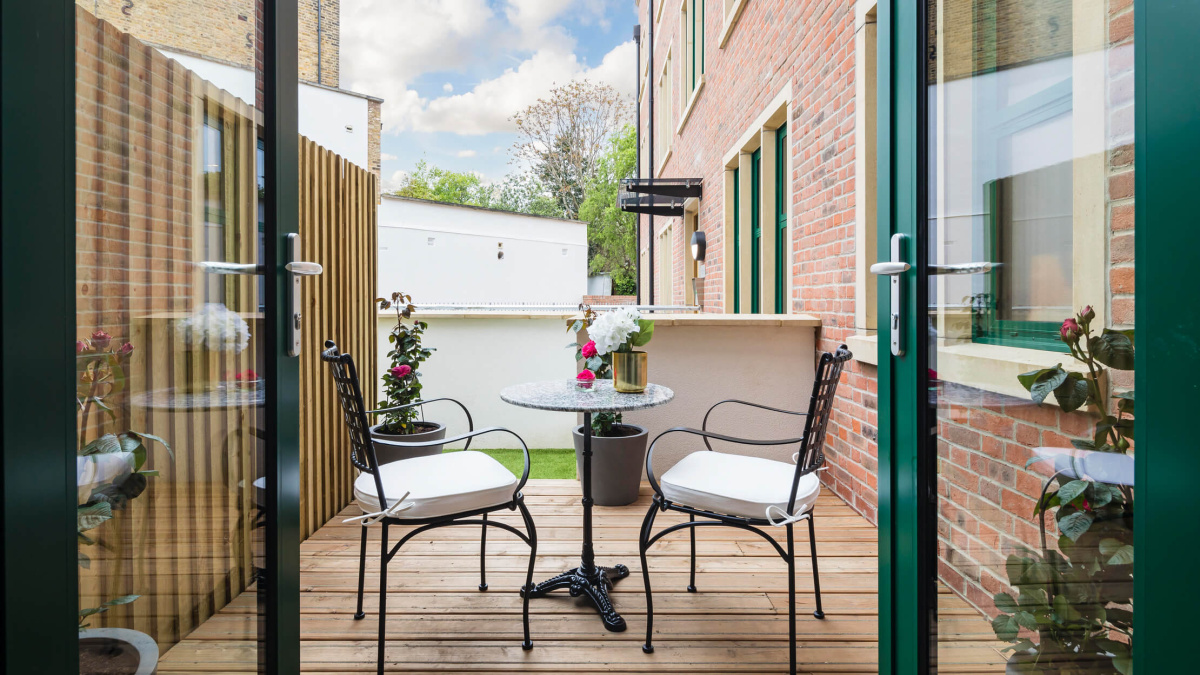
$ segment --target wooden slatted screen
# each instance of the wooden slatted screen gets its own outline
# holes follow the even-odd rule
[[[375,306],[377,261],[376,176],[302,136],[300,142],[300,224],[302,258],[323,265],[324,274],[303,281],[301,381],[301,536],[306,538],[351,502],[354,473],[349,458],[349,440],[330,375],[319,358],[325,339],[335,340],[341,351],[355,356],[369,409],[376,403],[377,316]]]

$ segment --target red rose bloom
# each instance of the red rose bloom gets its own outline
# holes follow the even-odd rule
[[[89,338],[94,348],[99,351],[102,351],[107,348],[112,338],[113,337],[101,329],[96,329]]]
[[[400,365],[392,368],[390,371],[396,378],[403,378],[409,375],[412,370],[410,366],[406,365]]]
[[[583,382],[590,382],[595,380],[595,374],[591,370],[585,369],[577,374],[577,380]]]
[[[591,340],[582,346],[581,351],[583,358],[591,358],[598,355],[595,342],[594,340]]]

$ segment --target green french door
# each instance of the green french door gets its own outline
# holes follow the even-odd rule
[[[1190,66],[1200,54],[1193,32],[1200,10],[1195,3],[1137,0],[1133,3],[1012,0],[931,0],[923,4],[887,2],[879,6],[879,193],[879,248],[899,264],[879,276],[880,672],[1166,673],[1195,670],[1191,631],[1178,613],[1200,599],[1200,583],[1173,564],[1200,551],[1200,524],[1180,512],[1189,508],[1200,467],[1191,420],[1200,395],[1189,383],[1200,357],[1192,345],[1199,325],[1196,284],[1183,282],[1200,239],[1187,198],[1200,176],[1196,162],[1199,76]]]
[[[774,287],[774,311],[777,315],[786,313],[788,301],[787,292],[787,275],[791,272],[788,264],[791,241],[787,235],[788,205],[788,196],[789,192],[786,188],[790,183],[788,168],[787,124],[783,124],[776,132],[775,165],[775,201],[774,210],[775,214]]]
[[[751,246],[750,256],[751,278],[751,303],[750,312],[756,314],[761,312],[762,264],[762,258],[764,254],[762,247],[762,198],[761,194],[762,158],[762,151],[760,147],[751,154],[751,169],[750,186],[751,206],[750,210]]]
[[[297,3],[264,1],[229,15],[190,4],[49,2],[3,4],[3,238],[4,618],[4,671],[14,673],[187,672],[203,670],[298,673],[298,366],[289,354],[288,238],[297,221]],[[230,64],[215,70],[197,52]]]

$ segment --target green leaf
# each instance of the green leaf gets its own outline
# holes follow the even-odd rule
[[[93,529],[108,520],[112,518],[111,506],[106,502],[98,502],[98,503],[77,507],[77,530],[80,532]]]
[[[1065,594],[1058,594],[1054,600],[1054,611],[1062,621],[1067,622],[1080,620],[1081,616]]]
[[[597,356],[587,359],[586,364],[587,368],[593,372],[597,372],[604,364],[603,358]]]
[[[1073,542],[1077,542],[1082,535],[1090,528],[1094,518],[1093,513],[1082,511],[1078,511],[1064,517],[1058,521],[1058,525],[1061,532]]]
[[[1095,451],[1097,448],[1095,444],[1092,440],[1080,439],[1072,439],[1071,444],[1077,449]]]
[[[1019,611],[1014,616],[1015,619],[1019,626],[1026,628],[1033,631],[1037,631],[1039,627],[1036,618],[1030,612],[1024,611]]]
[[[126,433],[140,437],[143,441],[147,439],[161,444],[166,450],[173,462],[174,460],[173,451],[169,444],[162,438],[154,435],[142,432],[135,432],[131,431]]]
[[[1133,401],[1135,400],[1135,390],[1129,390],[1131,391],[1122,392],[1114,396],[1115,398]]]
[[[78,552],[78,562],[79,566],[86,569],[90,569],[90,558],[85,554],[81,552]]]
[[[645,319],[638,319],[639,331],[633,336],[632,343],[633,347],[640,347],[644,346],[650,342],[653,336],[655,324],[653,320]]]
[[[1085,492],[1090,484],[1088,481],[1078,480],[1072,480],[1062,487],[1058,492],[1060,503],[1070,503]]]
[[[1056,389],[1066,381],[1068,376],[1066,371],[1061,368],[1060,364],[1053,368],[1044,370],[1039,373],[1029,388],[1032,400],[1039,405]]]
[[[136,595],[129,595],[123,596],[109,600],[102,604],[106,606],[115,606],[128,604],[140,598],[142,596],[134,594]]]
[[[1010,554],[1006,560],[1006,572],[1010,581],[1014,586],[1023,583],[1024,576],[1028,565],[1028,559],[1018,556],[1014,554]]]
[[[1018,381],[1027,391],[1031,389],[1033,385],[1041,375],[1053,369],[1041,369],[1024,373],[1018,375]]]
[[[112,434],[105,434],[84,446],[77,454],[81,456],[86,456],[96,454],[108,454],[122,451],[122,446],[116,435]]]
[[[580,345],[576,342],[569,342],[565,347],[569,349],[576,349],[576,350],[580,349]]]
[[[1015,613],[1020,609],[1016,600],[1008,593],[999,593],[994,596],[994,604],[999,611],[1006,613]]]
[[[1129,336],[1122,332],[1105,329],[1101,335],[1090,338],[1088,342],[1088,349],[1095,360],[1107,366],[1121,370],[1134,370],[1134,345]]]
[[[1131,544],[1126,544],[1115,538],[1106,538],[1101,540],[1098,546],[1100,553],[1109,558],[1107,563],[1111,565],[1126,565],[1133,564],[1134,560],[1134,548]]]
[[[1122,675],[1133,675],[1133,664],[1132,655],[1127,655],[1123,656],[1115,656],[1113,659],[1113,667]]]
[[[105,612],[109,609],[106,607],[95,607],[91,608],[82,609],[78,612],[81,619],[85,617],[90,616],[101,613]]]
[[[1013,641],[1017,639],[1020,627],[1015,617],[1011,615],[1001,614],[992,620],[992,626],[995,633],[999,639],[1006,641]]]
[[[1092,497],[1092,507],[1097,509],[1107,505],[1112,501],[1115,490],[1109,485],[1102,483],[1092,483],[1093,490]]]
[[[568,328],[568,332],[576,332],[580,331],[583,327],[583,320],[577,320]]]
[[[1065,381],[1053,391],[1056,400],[1063,412],[1072,412],[1087,403],[1090,390],[1088,382],[1081,373],[1068,373]]]

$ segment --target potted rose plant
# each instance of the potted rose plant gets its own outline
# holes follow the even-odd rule
[[[605,506],[623,506],[637,501],[649,434],[644,427],[624,423],[621,413],[597,413],[592,415],[592,487],[595,504]],[[583,366],[576,379],[588,383],[597,380],[613,380],[613,357],[617,354],[633,354],[633,347],[647,345],[653,334],[653,322],[642,318],[634,308],[625,308],[600,316],[585,306],[583,318],[572,323],[571,329],[577,333],[587,326],[591,339],[581,345],[578,341],[567,346],[574,349],[577,362]],[[577,475],[582,475],[583,425],[578,425],[573,432],[577,463]],[[642,388],[644,388],[645,353],[637,352],[642,358]]]
[[[424,322],[415,320],[405,325],[415,308],[411,303],[411,296],[398,292],[392,294],[391,299],[380,298],[376,300],[382,310],[394,309],[397,323],[387,338],[392,347],[387,356],[391,365],[382,377],[385,401],[380,404],[381,409],[405,406],[420,401],[421,383],[418,367],[429,358],[434,350],[422,345],[423,335],[428,325]],[[386,440],[415,443],[445,438],[446,425],[421,419],[421,406],[414,405],[385,415],[382,422],[371,427],[372,437]],[[375,443],[376,456],[380,464],[418,456],[440,454],[442,445],[411,449]]]
[[[107,332],[97,329],[88,339],[77,341],[77,404],[80,411],[77,459],[77,539],[80,546],[96,546],[95,530],[111,519],[148,488],[148,479],[158,475],[157,471],[144,469],[150,442],[159,442],[171,455],[171,448],[163,439],[143,432],[105,430],[118,422],[115,406],[105,400],[119,395],[125,389],[125,368],[135,347],[127,341],[119,346]],[[128,594],[101,602],[99,606],[80,609],[78,613],[80,672],[127,672],[141,674],[155,672],[159,653],[155,640],[147,634],[127,628],[90,626],[90,618],[139,599],[138,594]],[[77,561],[82,568],[91,568],[91,558],[80,549]],[[88,440],[94,427],[97,432],[94,439]]]
[[[1059,332],[1072,357],[1085,366],[1086,374],[1066,371],[1060,365],[1023,374],[1018,379],[1040,406],[1051,395],[1064,413],[1086,407],[1096,419],[1092,438],[1071,440],[1075,449],[1052,458],[1038,454],[1026,466],[1053,459],[1056,473],[1034,512],[1043,519],[1052,512],[1060,534],[1055,551],[1047,545],[1043,534],[1042,552],[1008,556],[1006,568],[1010,583],[1018,594],[998,593],[993,598],[999,613],[992,623],[997,637],[1013,644],[1008,673],[1116,673],[1132,675],[1133,623],[1133,519],[1132,456],[1134,391],[1109,394],[1105,384],[1105,368],[1131,371],[1134,367],[1134,332],[1104,329],[1097,335],[1091,328],[1096,315],[1090,306],[1064,321]]]

